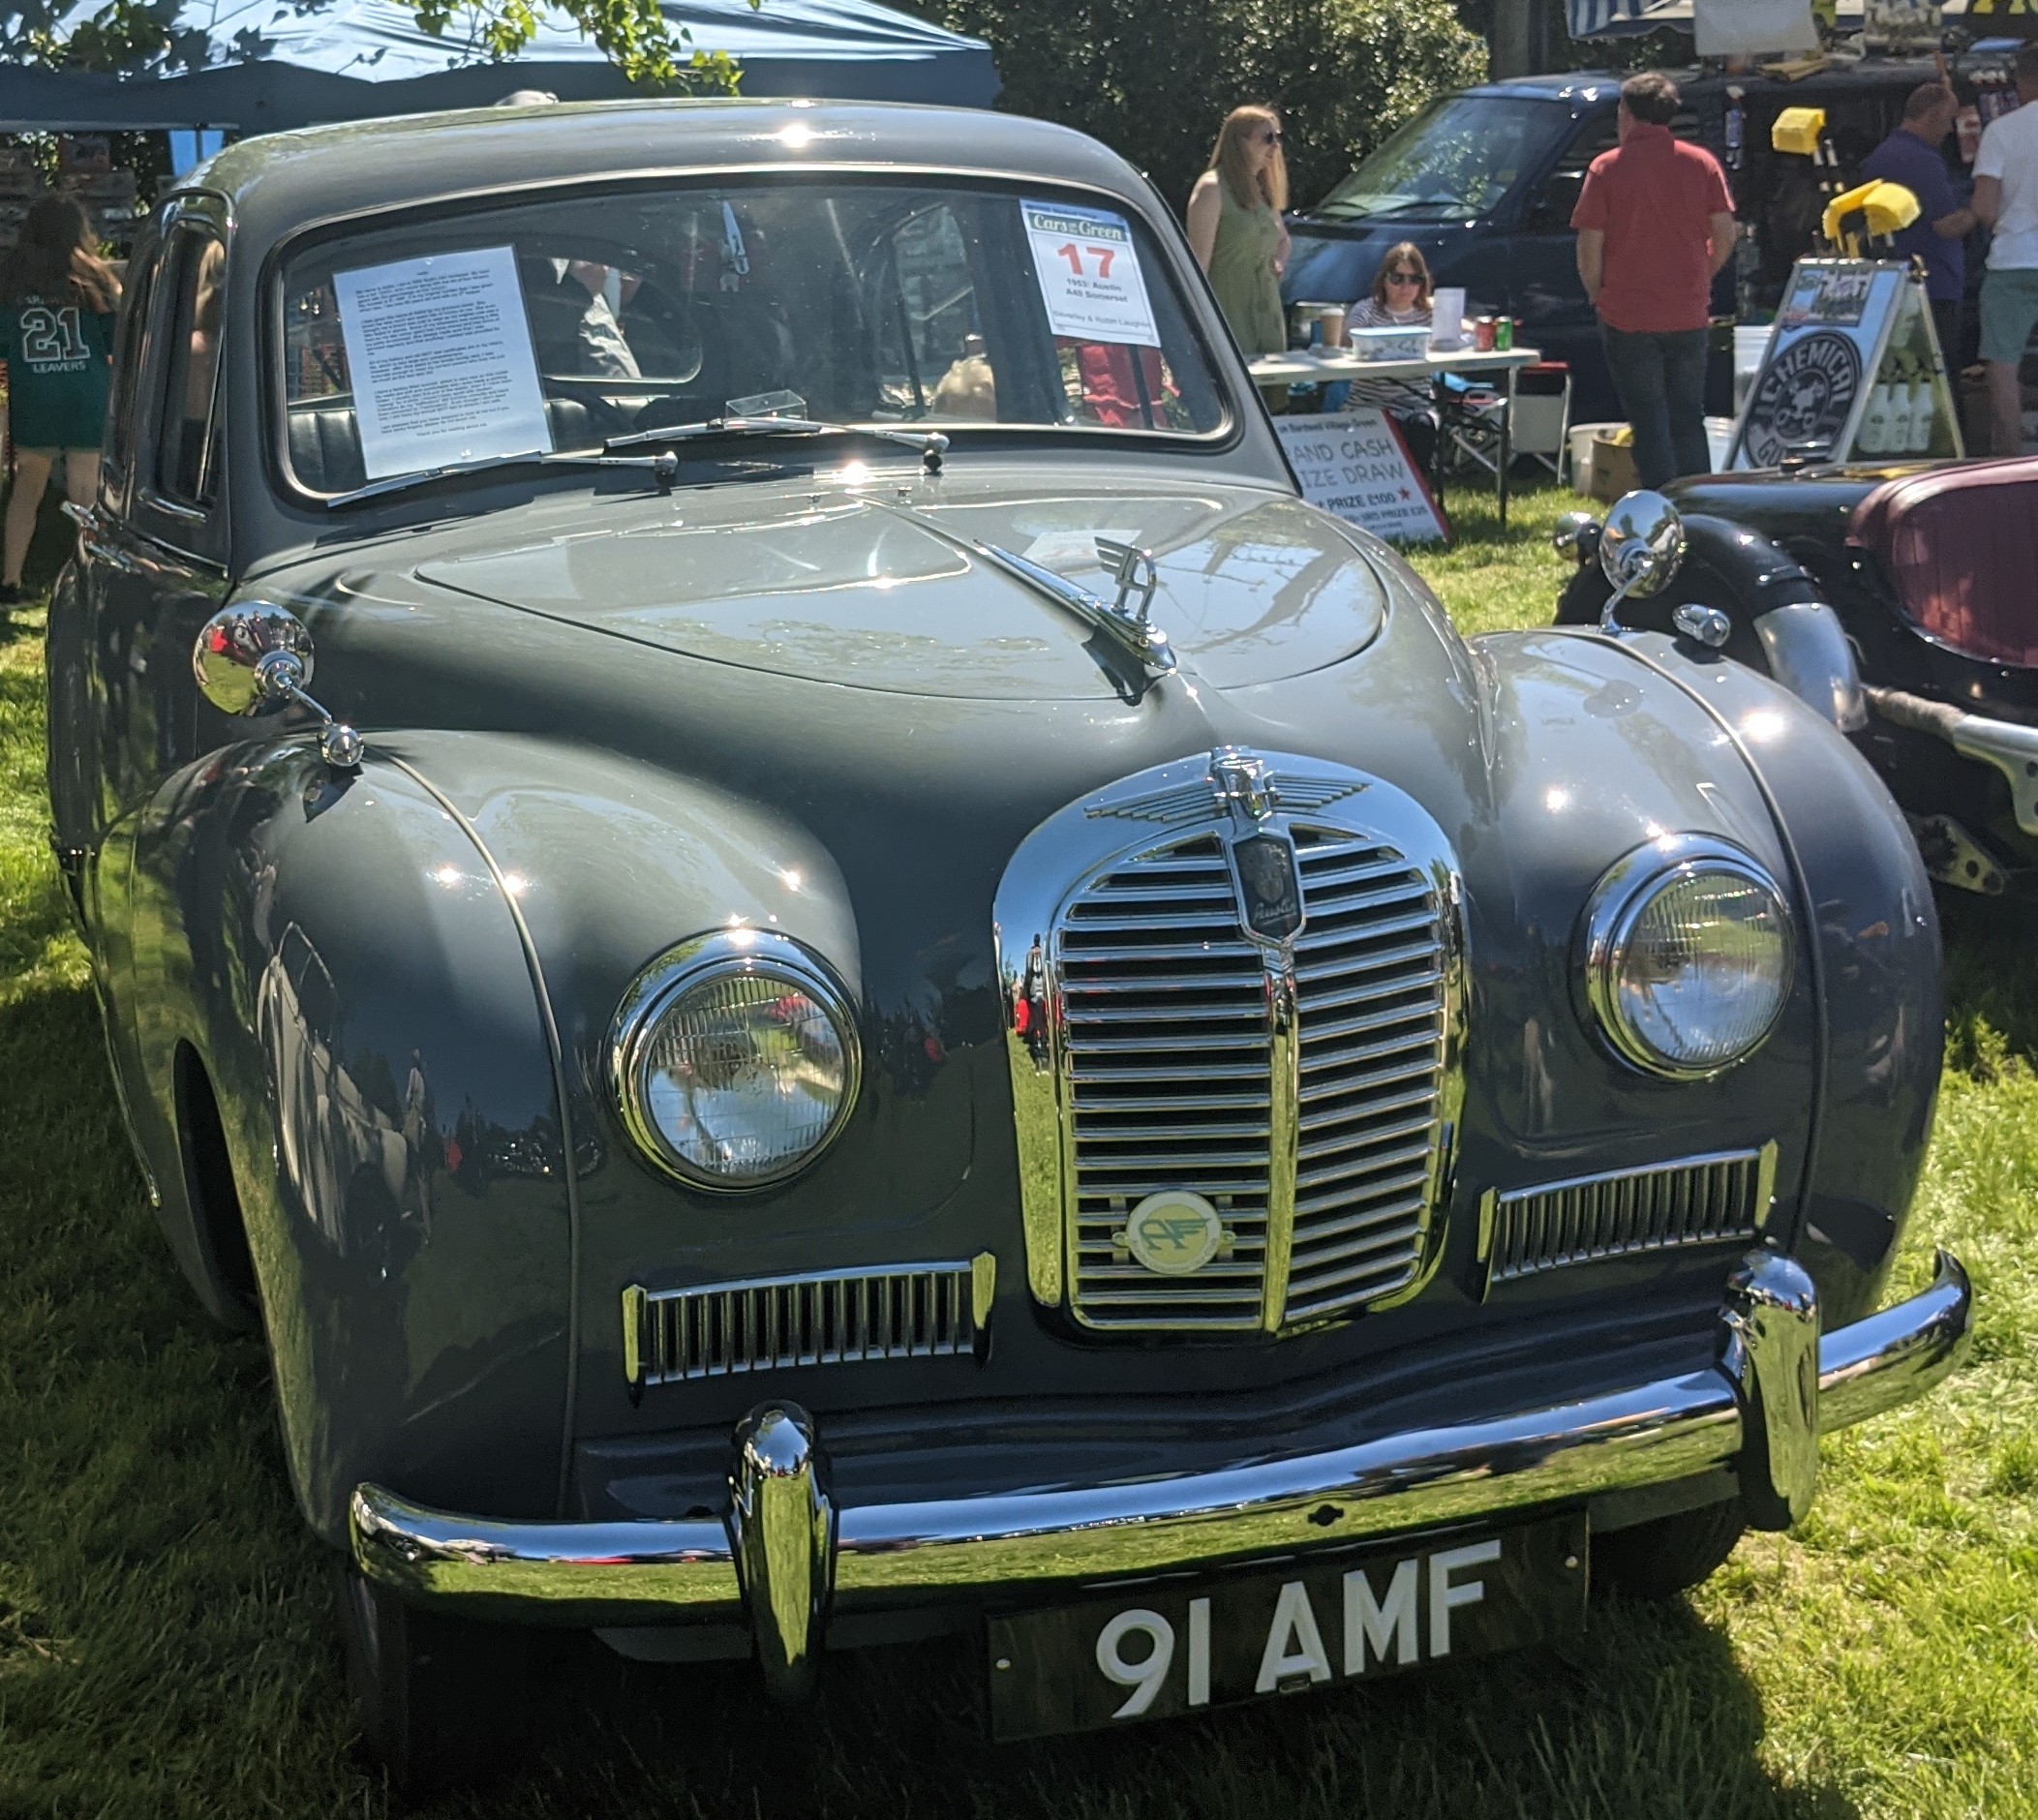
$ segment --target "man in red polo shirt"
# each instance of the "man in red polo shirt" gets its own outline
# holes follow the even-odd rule
[[[1668,128],[1680,106],[1679,92],[1668,76],[1651,71],[1627,78],[1620,93],[1617,146],[1594,160],[1572,216],[1579,275],[1599,318],[1607,364],[1633,433],[1635,466],[1642,486],[1658,488],[1678,475],[1711,470],[1702,414],[1712,279],[1731,257],[1736,232],[1732,200],[1721,167],[1705,149],[1676,140]]]

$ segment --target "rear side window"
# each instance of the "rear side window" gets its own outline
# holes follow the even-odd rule
[[[171,239],[165,266],[169,294],[166,327],[166,381],[155,464],[155,490],[167,500],[197,509],[209,508],[217,495],[216,420],[224,302],[225,247],[212,231],[194,226],[179,226]]]

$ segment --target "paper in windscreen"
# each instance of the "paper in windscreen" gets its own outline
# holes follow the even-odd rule
[[[537,371],[511,247],[503,246],[398,261],[335,274],[334,284],[367,477],[373,479],[486,458],[552,449]]]

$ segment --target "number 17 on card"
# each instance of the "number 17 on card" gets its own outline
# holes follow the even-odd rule
[[[1055,249],[1057,256],[1067,260],[1073,274],[1078,278],[1085,276],[1084,258],[1088,258],[1094,264],[1094,276],[1100,279],[1109,279],[1117,248],[1092,243],[1078,244],[1070,241]]]

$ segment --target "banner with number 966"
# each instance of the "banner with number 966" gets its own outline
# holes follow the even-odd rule
[[[1053,336],[1085,342],[1158,347],[1160,342],[1128,219],[1110,212],[1022,198],[1021,207],[1032,260]]]

